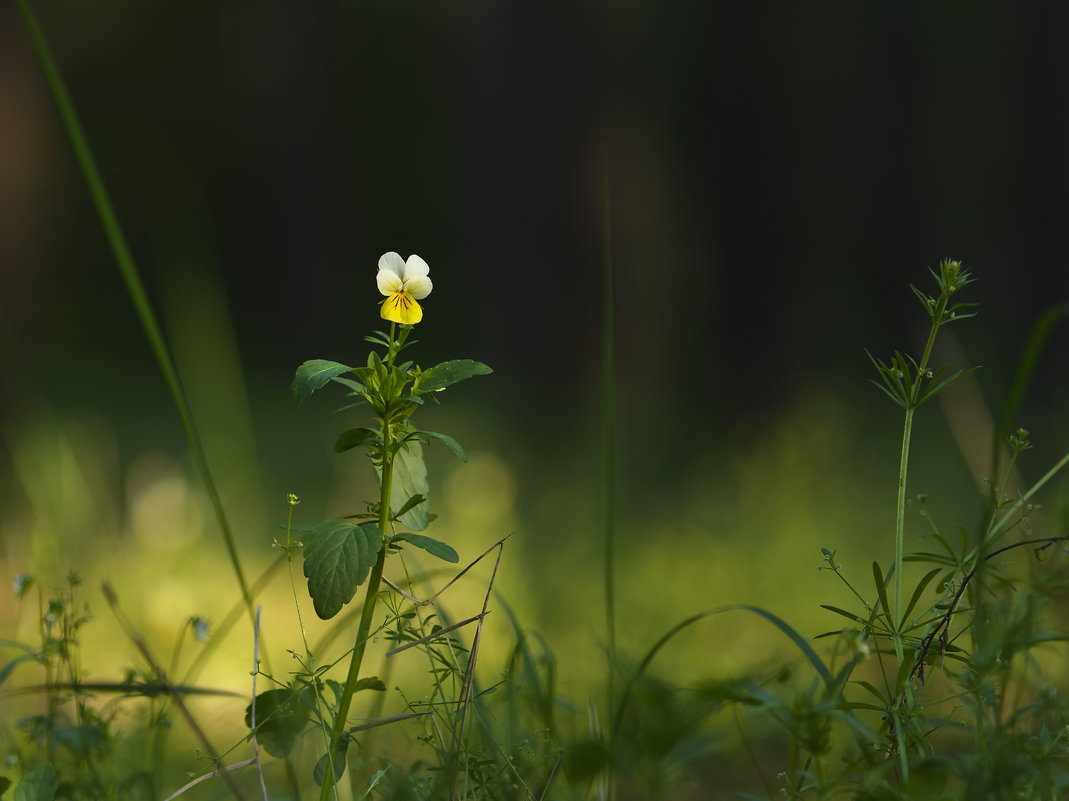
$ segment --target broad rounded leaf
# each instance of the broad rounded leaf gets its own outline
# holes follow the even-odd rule
[[[58,779],[54,766],[49,762],[42,762],[29,771],[23,774],[19,784],[14,791],[14,801],[52,801],[58,788]]]
[[[284,758],[292,751],[299,737],[310,721],[309,707],[303,691],[298,692],[290,688],[279,688],[266,691],[256,696],[257,743],[268,753],[276,758]],[[252,704],[246,708],[245,724],[251,728],[252,724]]]
[[[318,359],[314,359],[302,363],[296,372],[292,386],[292,393],[295,406],[298,410],[310,396],[333,378],[352,369],[345,365],[333,361]]]
[[[366,578],[382,546],[381,533],[375,525],[367,523],[359,525],[343,520],[333,520],[316,525],[304,538],[304,574],[308,581],[308,588],[317,615],[324,620],[334,617],[352,598],[357,588]]]

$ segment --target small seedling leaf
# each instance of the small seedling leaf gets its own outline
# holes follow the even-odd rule
[[[468,359],[454,360],[441,363],[421,373],[413,384],[413,394],[436,391],[475,376],[489,374],[493,372],[487,365]]]
[[[336,376],[351,370],[348,366],[328,360],[314,359],[302,363],[296,372],[292,387],[293,398],[296,408],[300,409],[304,402],[315,392]]]
[[[459,555],[451,546],[427,536],[411,533],[403,533],[393,538],[392,542],[405,541],[445,561],[455,564],[459,562]]]
[[[366,578],[382,546],[382,535],[374,524],[367,523],[359,525],[343,520],[332,520],[317,525],[304,537],[304,573],[317,615],[324,620],[334,617],[352,598],[357,588]]]

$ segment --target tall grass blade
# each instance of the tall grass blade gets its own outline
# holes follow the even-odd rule
[[[139,275],[71,100],[47,47],[27,0],[17,1],[39,63],[65,129],[123,280],[177,411],[194,459],[214,509],[231,563],[238,581],[251,623],[256,624],[252,600],[237,552],[235,542],[193,421],[192,414],[172,358],[163,337],[159,324]]]
[[[601,474],[602,524],[604,543],[604,575],[607,645],[608,649],[607,682],[608,710],[612,709],[615,700],[614,677],[616,658],[615,587],[615,554],[614,407],[614,315],[611,214],[611,202],[608,155],[605,151],[603,158],[603,259],[602,279],[603,301],[602,355],[602,467]],[[611,760],[606,778],[608,799],[615,796]],[[615,732],[610,729],[610,738]],[[609,746],[611,753],[612,743],[610,739]]]
[[[1049,308],[1036,320],[1020,357],[1003,406],[1003,410],[998,426],[995,431],[992,446],[991,476],[998,475],[1001,450],[1013,427],[1032,377],[1046,344],[1057,324],[1069,316],[1069,298]]]

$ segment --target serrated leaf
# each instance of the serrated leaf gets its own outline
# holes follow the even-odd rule
[[[487,365],[468,359],[444,362],[428,369],[420,374],[413,384],[413,393],[422,393],[435,391],[475,376],[489,374],[493,372]]]
[[[318,359],[303,362],[296,371],[292,387],[293,398],[296,408],[300,409],[304,402],[315,392],[336,376],[351,370],[348,366],[333,361]]]
[[[463,449],[455,439],[445,434],[425,430],[418,432],[420,435],[436,439],[442,442],[448,447],[464,462],[468,461],[467,457]]]
[[[368,428],[353,428],[345,431],[339,436],[335,443],[334,448],[336,452],[340,453],[345,451],[362,445],[367,441],[379,438],[379,431]]]
[[[54,766],[49,762],[43,762],[22,775],[20,782],[14,792],[14,801],[52,801],[58,789],[58,779]]]
[[[376,676],[362,678],[358,680],[354,688],[354,692],[358,692],[364,690],[368,690],[381,692],[385,692],[386,687],[383,681]]]
[[[292,751],[299,737],[310,721],[309,707],[302,693],[290,688],[279,688],[266,691],[256,696],[257,743],[272,756],[283,759]],[[252,728],[252,704],[246,708],[245,725]]]
[[[381,533],[374,524],[367,523],[359,525],[343,520],[332,520],[317,525],[304,537],[304,573],[317,615],[324,620],[334,617],[352,598],[358,586],[364,582],[382,546]]]
[[[459,555],[452,547],[442,542],[423,535],[405,532],[392,538],[391,542],[405,541],[445,561],[455,564],[459,562]]]

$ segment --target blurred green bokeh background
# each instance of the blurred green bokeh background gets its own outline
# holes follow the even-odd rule
[[[866,380],[873,373],[863,350],[917,349],[925,321],[907,285],[929,286],[926,268],[955,257],[975,274],[980,316],[959,326],[938,359],[985,369],[918,419],[910,493],[926,492],[947,528],[975,523],[987,435],[1034,317],[1069,294],[1064,222],[1069,202],[1069,71],[1060,37],[1067,11],[1037,3],[785,6],[778,9],[714,3],[312,3],[35,3],[168,336],[250,574],[269,565],[289,491],[300,495],[299,523],[347,514],[376,493],[370,471],[352,454],[334,456],[332,399],[293,411],[288,388],[295,366],[309,357],[361,362],[364,335],[378,326],[374,266],[387,249],[426,257],[435,283],[414,355],[423,364],[464,356],[490,363],[496,374],[455,388],[421,423],[456,436],[473,457],[467,466],[430,449],[437,534],[469,560],[510,532],[497,588],[558,653],[563,687],[580,701],[604,649],[599,510],[599,399],[602,154],[610,164],[616,316],[619,637],[622,650],[636,655],[685,614],[734,601],[764,606],[809,635],[837,625],[817,604],[843,604],[843,587],[816,568],[824,545],[863,580],[870,559],[891,557],[900,415]],[[50,583],[78,568],[95,608],[100,580],[112,580],[138,624],[165,644],[191,614],[216,619],[239,598],[210,511],[188,463],[180,428],[116,271],[14,7],[2,6],[0,22],[0,579],[31,571]],[[680,679],[730,673],[783,652],[782,637],[750,620],[721,619],[665,653],[665,671]],[[1067,331],[1055,332],[1021,418],[1037,442],[1023,469],[1033,479],[1069,446]],[[99,615],[94,673],[128,664],[111,621]],[[243,632],[210,681],[244,691],[248,670]],[[269,626],[291,633],[293,604],[281,577],[263,599]],[[34,614],[2,603],[0,630],[24,636]],[[278,653],[296,643],[276,632]],[[478,586],[458,606],[479,604]]]

